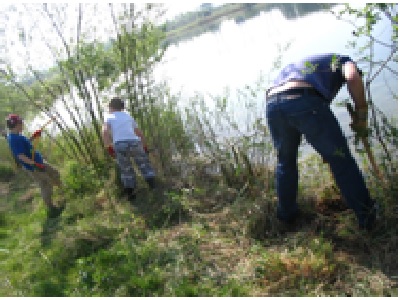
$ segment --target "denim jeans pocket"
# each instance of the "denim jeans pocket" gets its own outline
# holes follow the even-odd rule
[[[323,130],[323,120],[321,114],[321,109],[318,107],[314,107],[306,110],[300,111],[287,115],[290,124],[299,130],[303,134],[307,137],[315,137],[321,134]]]

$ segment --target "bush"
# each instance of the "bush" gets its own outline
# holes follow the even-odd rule
[[[83,165],[78,162],[74,161],[67,162],[64,170],[63,181],[68,190],[75,196],[81,196],[89,194],[96,192],[100,188],[102,184],[102,180],[100,180],[95,170],[89,165]]]

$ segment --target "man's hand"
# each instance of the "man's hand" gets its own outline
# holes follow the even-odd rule
[[[112,158],[115,158],[116,156],[115,151],[112,145],[109,145],[107,148],[107,150],[109,154]]]
[[[347,103],[347,108],[350,114],[352,121],[350,124],[351,129],[356,133],[357,137],[367,137],[368,135],[368,121],[367,123],[368,115],[368,109],[366,108],[360,108],[356,110],[354,110],[350,103]]]
[[[144,145],[143,148],[145,153],[148,154],[149,154],[149,151],[147,145]]]
[[[36,130],[32,135],[30,139],[33,140],[36,138],[40,137],[42,132],[40,129],[38,130]]]

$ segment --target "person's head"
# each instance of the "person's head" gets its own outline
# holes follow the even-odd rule
[[[111,112],[116,111],[122,111],[124,108],[124,103],[122,99],[117,97],[113,97],[109,103],[109,109]]]
[[[22,128],[23,120],[19,115],[15,114],[9,114],[7,118],[6,119],[6,124],[8,129],[12,132],[22,132]]]

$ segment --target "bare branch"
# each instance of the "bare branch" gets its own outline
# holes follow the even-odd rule
[[[71,57],[70,49],[60,29],[57,25],[49,11],[45,2],[43,5],[44,10],[52,23],[53,27],[57,32],[58,35],[61,40],[68,55],[68,57]]]
[[[366,84],[368,86],[370,85],[372,81],[376,78],[385,67],[389,61],[391,61],[393,57],[397,52],[397,46],[396,48],[392,50],[391,54],[389,56],[386,60],[375,73],[372,77],[370,77]]]
[[[78,18],[77,35],[77,60],[79,60],[79,45],[81,32],[82,18],[82,5],[83,4],[79,3],[79,11]]]

